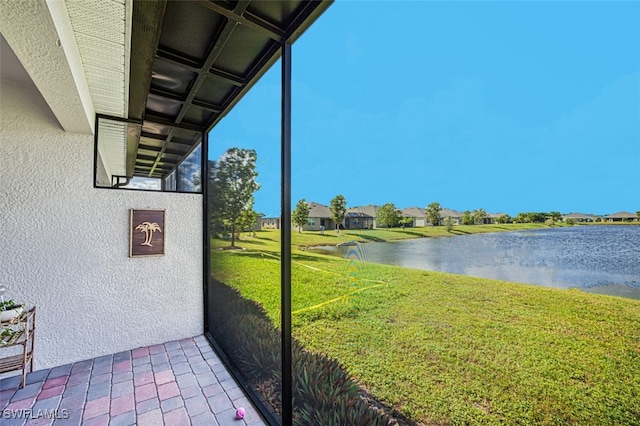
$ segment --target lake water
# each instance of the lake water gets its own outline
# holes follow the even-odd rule
[[[586,291],[640,299],[640,226],[581,226],[436,238],[425,238],[387,243],[367,243],[360,246],[363,261],[427,270],[438,271],[560,288],[579,288]],[[325,247],[318,250],[325,253],[343,256],[348,248]]]

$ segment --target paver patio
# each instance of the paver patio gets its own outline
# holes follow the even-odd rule
[[[1,422],[3,426],[25,425],[32,426],[103,425],[118,426],[123,425],[156,426],[221,425],[255,426],[266,424],[212,349],[203,335],[104,356],[27,374],[26,386],[19,390],[20,376],[13,376],[0,380],[0,394]],[[245,407],[246,414],[243,420],[236,419],[235,413],[238,407]]]

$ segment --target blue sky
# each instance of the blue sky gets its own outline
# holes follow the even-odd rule
[[[604,214],[640,210],[640,42],[640,2],[425,2],[338,1],[293,46],[292,204],[301,198],[326,204],[337,194],[344,194],[349,206],[393,202],[397,207],[424,206],[435,201],[448,208],[466,210],[482,208],[490,212],[562,211]],[[256,210],[270,216],[279,216],[280,188],[280,67],[278,62],[210,134],[210,158],[215,159],[230,146],[257,149],[260,189],[256,194]]]

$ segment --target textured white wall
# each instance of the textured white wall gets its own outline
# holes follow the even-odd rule
[[[200,334],[203,330],[202,236],[202,196],[195,194],[170,194],[93,188],[93,136],[65,133],[35,88],[3,80],[0,90],[0,282],[10,288],[9,297],[38,306],[35,369],[47,368],[101,355]],[[166,253],[164,257],[128,258],[129,208],[166,209]]]

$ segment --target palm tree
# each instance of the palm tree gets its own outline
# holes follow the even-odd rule
[[[153,237],[153,232],[157,231],[162,232],[160,227],[157,222],[149,223],[151,222],[143,222],[135,228],[135,229],[145,233],[145,241],[140,245],[145,245],[150,247],[152,246],[151,241]]]
[[[472,212],[473,220],[474,224],[483,224],[486,217],[487,219],[488,215],[488,214],[484,209],[480,208],[481,209],[474,210],[473,214]]]

